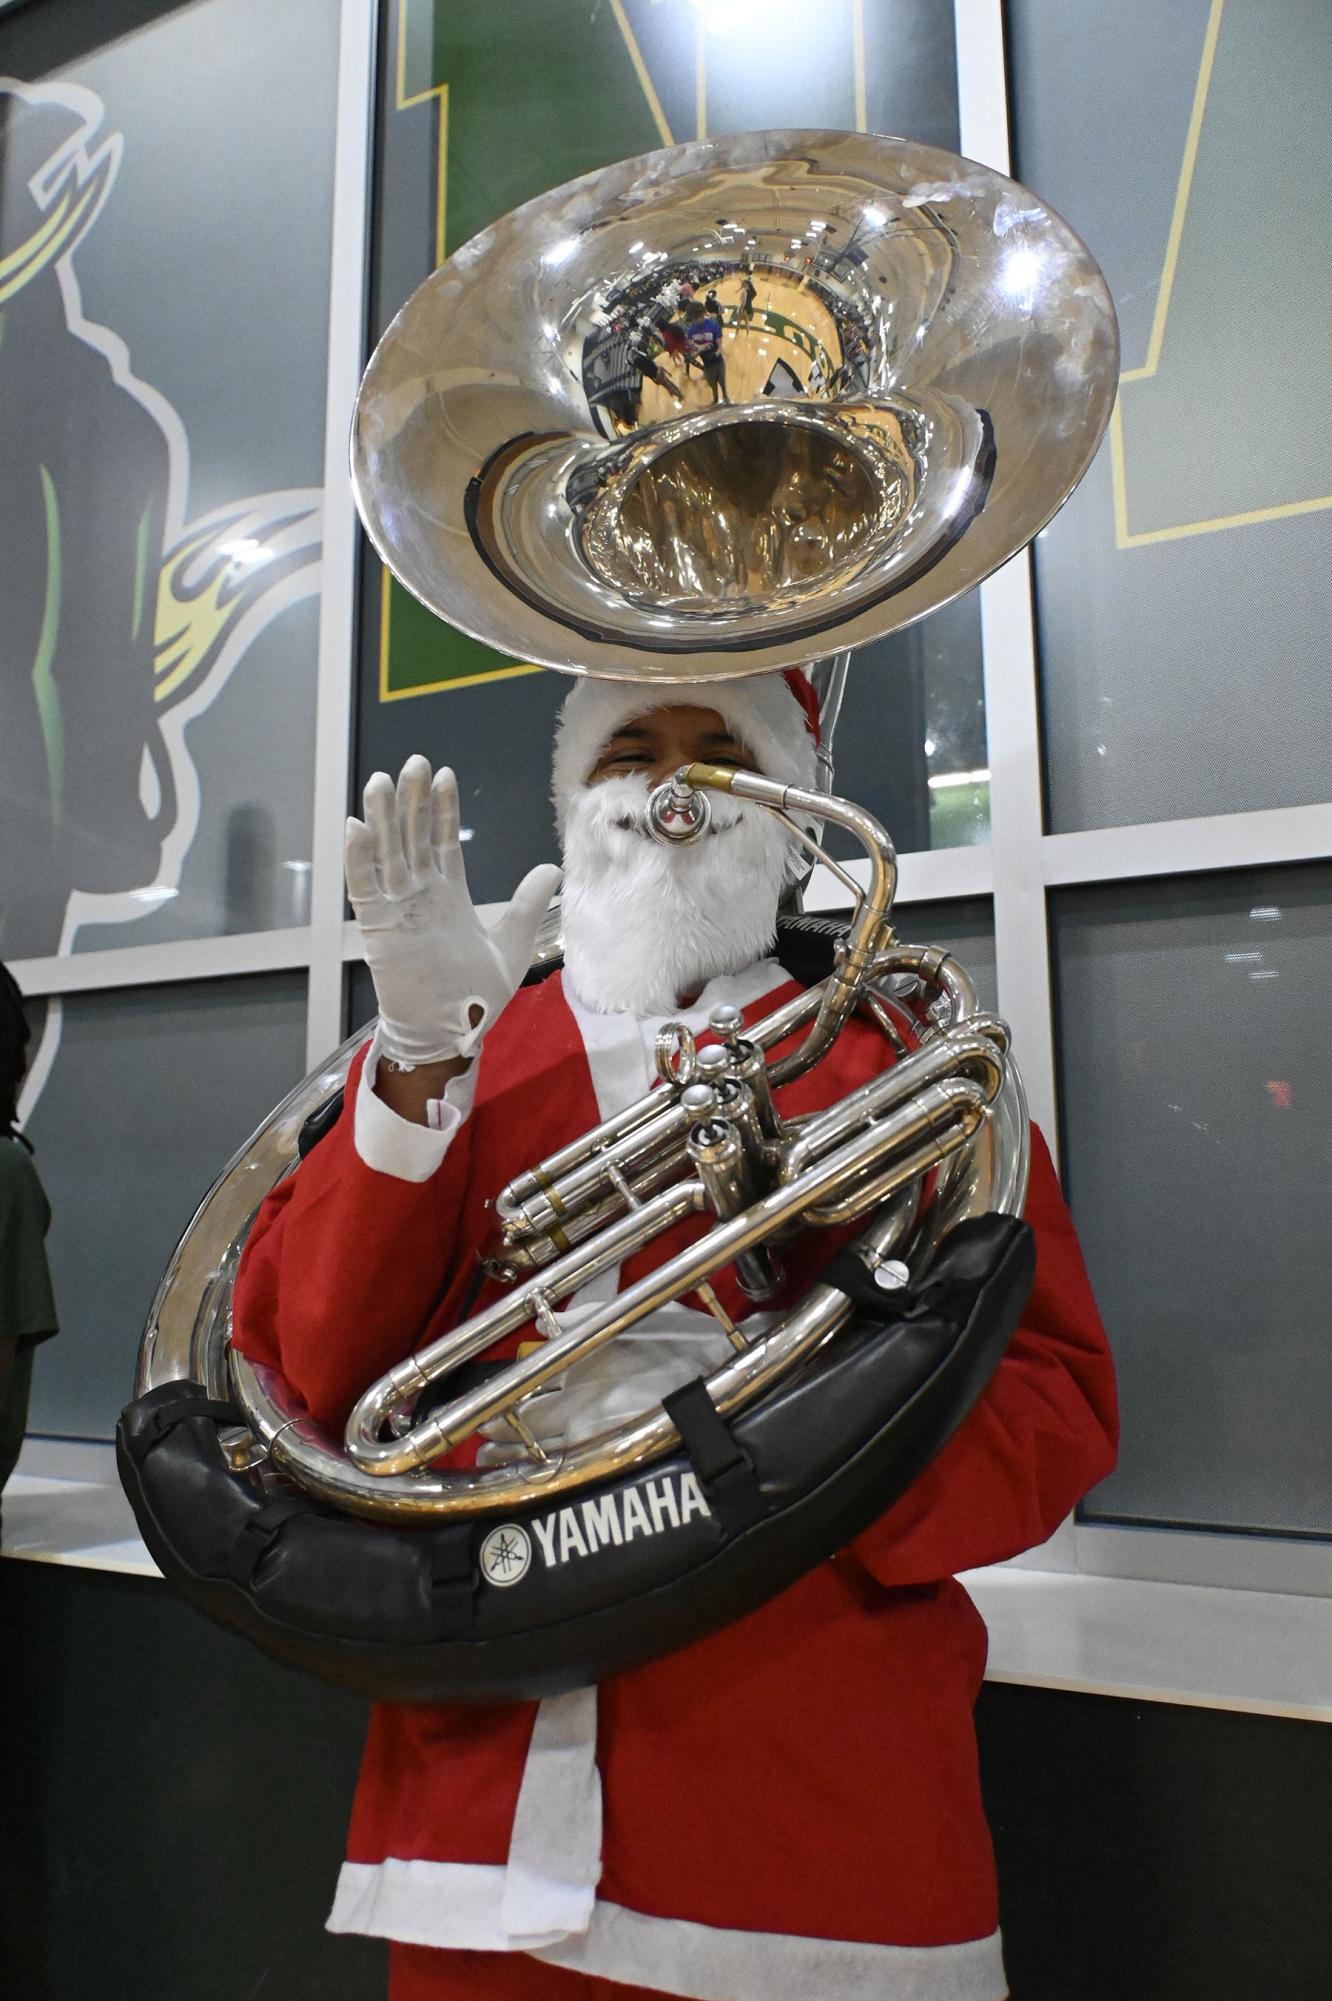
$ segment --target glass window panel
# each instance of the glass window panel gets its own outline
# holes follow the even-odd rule
[[[979,596],[974,592],[905,630],[855,651],[834,746],[834,789],[869,808],[884,822],[899,853],[983,843],[989,839],[989,788],[980,643]],[[839,830],[829,830],[828,850],[841,860],[863,851]]]
[[[353,962],[346,968],[346,1010],[345,1014],[346,1032],[350,1034],[367,1024],[372,1024],[377,1017],[378,1009],[372,978],[367,967],[362,962]]]
[[[484,0],[409,0],[385,11],[373,245],[373,324],[381,330],[441,256],[517,204],[571,177],[667,141],[788,124],[855,126],[861,106],[868,129],[902,133],[951,149],[958,145],[953,10],[919,0],[827,0],[814,29],[783,0],[763,20],[704,18],[691,6],[627,0],[622,11],[569,0],[515,0],[499,13]],[[366,555],[362,601],[358,782],[420,750],[458,770],[473,891],[485,901],[506,897],[523,871],[555,851],[548,800],[551,722],[566,689],[560,677],[530,673],[438,622],[396,587],[386,590],[378,563]],[[838,743],[839,785],[885,820],[902,851],[988,840],[989,812],[978,606],[971,598],[862,653],[855,663]],[[863,22],[863,63],[857,54],[856,17]],[[652,84],[644,90],[633,53]]]
[[[950,953],[974,982],[983,1008],[998,1013],[998,1001],[993,906],[988,897],[936,902],[911,902],[894,909],[896,931],[905,943],[934,946]]]
[[[0,476],[6,531],[0,542],[0,795],[10,836],[0,851],[0,951],[11,958],[289,925],[305,921],[312,796],[318,576],[338,11],[321,0],[203,0],[182,7],[64,0],[0,18],[0,294]]]
[[[1120,1372],[1124,1434],[1118,1471],[1093,1492],[1086,1511],[1097,1519],[1327,1534],[1332,1528],[1332,1461],[1326,1416],[1332,1405],[1332,1147],[1332,1073],[1327,1060],[1327,996],[1332,976],[1332,865],[1063,891],[1052,899],[1066,1184]]]
[[[1332,45],[1324,8],[1229,0],[1207,65],[1210,0],[1121,0],[1114,7],[1069,7],[1064,0],[1010,0],[1008,13],[1018,172],[1070,219],[1102,262],[1120,313],[1124,372],[1117,426],[1080,490],[1037,541],[1035,554],[1050,825],[1057,832],[1326,800],[1332,684],[1323,667],[1323,582],[1332,554],[1332,433],[1323,421],[1332,264],[1312,252],[1308,221],[1332,202]],[[1201,92],[1202,121],[1191,148],[1190,121]]]
[[[36,1359],[31,1429],[77,1437],[109,1437],[132,1390],[138,1341],[161,1275],[193,1211],[227,1161],[304,1071],[305,975],[286,973],[69,996],[60,1002],[59,1051],[26,1126],[54,1213],[48,1242],[61,1332]]]

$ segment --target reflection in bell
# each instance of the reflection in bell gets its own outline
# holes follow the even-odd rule
[[[748,603],[842,574],[859,557],[877,520],[900,518],[911,494],[908,473],[894,466],[887,495],[881,494],[870,467],[844,441],[812,427],[735,420],[686,438],[658,453],[633,479],[619,509],[615,533],[601,540],[602,573],[631,596],[635,590],[669,607],[707,609],[720,602]]]
[[[1000,174],[925,146],[853,132],[775,132],[690,144],[625,162],[528,202],[456,253],[416,292],[381,341],[363,382],[353,429],[353,480],[369,535],[391,571],[432,611],[515,658],[612,678],[703,679],[806,663],[897,629],[975,585],[1034,535],[1082,477],[1106,421],[1117,378],[1117,337],[1109,294],[1085,247],[1050,209]]]

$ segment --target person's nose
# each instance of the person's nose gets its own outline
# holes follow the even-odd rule
[[[654,788],[670,779],[685,764],[691,761],[689,755],[678,746],[673,746],[659,753],[648,773],[650,787]]]

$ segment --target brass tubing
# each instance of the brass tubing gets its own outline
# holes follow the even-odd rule
[[[898,944],[893,946],[876,975],[876,980],[890,978],[896,973],[912,973],[942,994],[948,1001],[950,1009],[949,1027],[956,1027],[969,1022],[979,1011],[979,1000],[971,978],[952,956],[936,948]]]
[[[672,1103],[664,1092],[657,1094],[666,1100],[660,1112],[571,1166],[562,1178],[540,1187],[517,1208],[505,1211],[504,1235],[506,1246],[546,1232],[556,1220],[569,1235],[572,1219],[585,1202],[602,1198],[614,1185],[610,1165],[629,1175],[654,1150],[673,1143],[679,1154],[690,1120],[677,1101]],[[547,1165],[536,1171],[546,1177]]]
[[[423,1523],[552,1500],[658,1457],[678,1441],[676,1429],[659,1406],[632,1424],[580,1444],[542,1464],[529,1462],[460,1471],[380,1475],[361,1472],[328,1435],[297,1407],[283,1378],[236,1355],[232,1362],[237,1399],[272,1463],[318,1499],[367,1520]],[[837,1329],[851,1313],[853,1303],[841,1292],[819,1285],[759,1341],[734,1355],[707,1379],[710,1393],[723,1415],[743,1408]]]
[[[947,1142],[938,1159],[954,1158],[954,1148],[974,1138],[984,1125],[986,1105],[981,1087],[965,1080],[951,1078],[927,1087],[914,1103],[934,1109],[938,1121],[934,1128],[937,1137]],[[810,1206],[801,1219],[822,1227],[856,1222],[898,1186],[892,1169],[855,1182],[842,1194]]]
[[[600,1126],[509,1185],[496,1205],[504,1218],[504,1255],[526,1269],[541,1261],[548,1230],[558,1222],[567,1244],[582,1242],[608,1216],[619,1213],[623,1203],[605,1166],[608,1159],[623,1170],[636,1169],[636,1193],[653,1189],[683,1160],[683,1139],[689,1120],[677,1102],[659,1103],[664,1091],[658,1086],[624,1114]],[[770,1081],[781,1067],[768,1068],[761,1052],[791,1033],[820,1008],[823,989],[816,986],[745,1031],[739,1047],[754,1053],[741,1061],[739,1075],[754,1093],[756,1111],[770,1139],[785,1131],[771,1099]],[[943,956],[925,947],[893,948],[874,962],[874,977],[888,977],[895,970],[911,970],[929,978],[928,961],[943,962]],[[975,1009],[974,991],[964,973],[950,962],[940,981],[956,1013],[964,1018]],[[513,1199],[523,1186],[533,1191],[529,1203],[519,1208]],[[669,1149],[656,1160],[644,1162],[642,1156],[663,1145]],[[816,1117],[801,1132],[803,1143],[820,1123]],[[570,1170],[550,1188],[560,1161]],[[803,1062],[806,1044],[795,1055]],[[864,1088],[873,1092],[883,1080]]]
[[[560,1177],[589,1168],[589,1179],[581,1184],[589,1194],[597,1192],[597,1164],[606,1148],[651,1120],[666,1119],[676,1106],[664,1086],[657,1085],[624,1111],[602,1123],[509,1183],[496,1199],[495,1211],[505,1226],[513,1225],[515,1243],[538,1231],[539,1225],[524,1222],[523,1204],[534,1197],[549,1201],[549,1183],[568,1209],[566,1183]],[[818,1012],[823,992],[822,984],[794,997],[744,1031],[744,1040],[764,1050],[796,1031]],[[566,1233],[573,1237],[568,1216],[560,1218]],[[609,1193],[609,1177],[602,1173],[599,1179],[608,1184],[601,1194]],[[682,1120],[677,1127],[682,1136],[688,1120]]]
[[[638,1209],[608,1225],[593,1245],[568,1253],[481,1314],[446,1333],[381,1377],[357,1402],[347,1422],[348,1449],[365,1465],[373,1453],[390,1449],[376,1445],[377,1434],[398,1402],[475,1356],[532,1319],[537,1298],[563,1298],[647,1244],[656,1234],[704,1207],[705,1197],[699,1184],[681,1183],[658,1194]],[[433,1448],[418,1459],[386,1470],[404,1470],[435,1455],[439,1448]]]
[[[817,1227],[835,1227],[858,1221],[895,1190],[899,1183],[892,1169],[854,1185],[845,1195],[816,1205],[806,1211],[801,1220]],[[959,1116],[957,1143],[971,1139],[978,1128],[975,1122]]]
[[[348,1421],[346,1443],[351,1456],[364,1471],[394,1474],[427,1464],[505,1414],[507,1406],[541,1388],[573,1362],[592,1352],[651,1312],[677,1298],[806,1209],[833,1195],[844,1181],[884,1162],[896,1149],[927,1149],[927,1164],[933,1164],[966,1135],[950,1130],[958,1101],[971,1100],[976,1124],[985,1114],[978,1087],[947,1079],[811,1165],[797,1181],[769,1192],[738,1217],[726,1221],[594,1312],[582,1325],[548,1341],[498,1375],[440,1408],[404,1440],[380,1441],[376,1434],[403,1391],[391,1372],[362,1397]],[[508,1332],[517,1300],[443,1337],[416,1358],[416,1373],[436,1378],[495,1340],[492,1323],[502,1320]],[[570,1288],[571,1270],[555,1284],[556,1265],[540,1288],[560,1296]],[[706,1199],[700,1184],[692,1183],[687,1190],[701,1207]]]
[[[381,1476],[361,1472],[339,1447],[303,1412],[281,1377],[233,1353],[231,1363],[236,1399],[274,1467],[289,1474],[319,1499],[366,1519],[420,1522],[478,1514],[552,1499],[653,1460],[677,1443],[677,1431],[659,1407],[633,1423],[569,1449],[544,1465],[512,1463],[494,1468]],[[723,1416],[745,1407],[837,1331],[853,1310],[846,1294],[817,1283],[798,1306],[743,1352],[730,1357],[707,1379],[710,1394]],[[938,1144],[930,1137],[899,1161],[894,1171],[900,1187],[909,1188],[938,1160]],[[864,1238],[877,1248],[886,1225],[876,1220]]]
[[[875,1177],[872,1185],[882,1190],[878,1210],[873,1220],[874,1248],[879,1255],[887,1255],[903,1243],[917,1221],[921,1204],[921,1183],[919,1179],[902,1186],[894,1169],[884,1175]],[[822,1204],[817,1213],[811,1212],[803,1220],[822,1224],[829,1209],[838,1205]],[[940,1167],[940,1173],[965,1150],[965,1145],[951,1153]],[[886,1185],[895,1178],[897,1182],[896,1190]]]
[[[849,1094],[830,1111],[813,1118],[787,1148],[781,1170],[783,1180],[795,1179],[827,1146],[838,1143],[848,1124],[882,1116],[910,1097],[916,1091],[964,1071],[978,1081],[987,1101],[996,1095],[1003,1081],[1003,1063],[992,1043],[982,1035],[963,1030],[941,1035]]]
[[[715,1217],[725,1220],[739,1215],[752,1203],[757,1192],[753,1163],[737,1126],[724,1116],[709,1120],[692,1131],[688,1144],[689,1157],[705,1188]],[[737,1253],[734,1263],[739,1285],[749,1298],[760,1299],[772,1296],[780,1284],[782,1270],[765,1244]]]
[[[616,1139],[661,1112],[665,1093],[658,1087],[623,1110],[547,1157],[538,1166],[515,1177],[501,1192],[496,1201],[496,1211],[503,1218],[516,1213],[522,1202],[534,1195],[544,1193],[544,1182],[555,1180],[567,1170],[581,1163],[591,1148]]]
[[[506,1240],[495,1262],[522,1271],[546,1268],[556,1255],[564,1255],[573,1247],[583,1243],[600,1228],[625,1214],[625,1198],[617,1187],[564,1221],[560,1233],[565,1242],[557,1247],[552,1235],[535,1233],[527,1237]],[[655,1160],[636,1171],[630,1184],[635,1199],[641,1201],[658,1192],[682,1167],[686,1159],[684,1143],[682,1139]]]

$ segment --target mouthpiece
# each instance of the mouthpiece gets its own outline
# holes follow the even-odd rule
[[[691,842],[707,832],[711,824],[711,806],[707,794],[687,782],[685,772],[691,767],[682,767],[672,778],[655,789],[650,796],[647,811],[648,830],[652,838],[662,844],[671,845]]]

